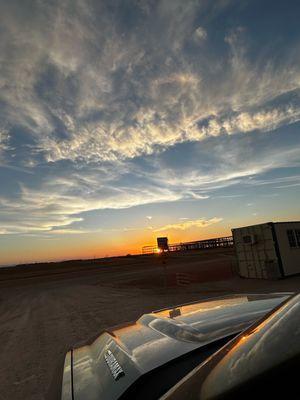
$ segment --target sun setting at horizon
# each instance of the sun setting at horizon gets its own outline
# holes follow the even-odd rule
[[[157,236],[166,235],[172,243],[231,235],[231,228],[262,222],[299,219],[300,171],[300,63],[298,18],[286,7],[272,3],[224,1],[209,2],[200,0],[124,1],[34,1],[29,5],[17,0],[1,5],[0,152],[0,265],[80,258],[88,258],[141,253],[142,246],[155,244]]]
[[[288,387],[298,390],[295,363],[300,357],[300,220],[300,0],[0,0],[0,345],[0,400],[187,400],[240,400],[244,398],[287,398]]]

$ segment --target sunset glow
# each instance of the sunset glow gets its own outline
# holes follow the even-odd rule
[[[24,2],[18,0],[1,5],[0,99],[0,265],[39,261],[100,257],[140,253],[144,245],[156,245],[156,236],[167,236],[172,243],[230,235],[233,227],[269,221],[300,219],[300,55],[299,2],[287,8],[283,2],[259,1],[244,2],[234,1],[171,0],[153,1],[79,1]]]

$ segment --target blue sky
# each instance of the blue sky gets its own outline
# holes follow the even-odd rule
[[[300,165],[300,5],[299,1],[168,0],[94,1],[90,0],[0,1],[0,264],[37,260],[95,256],[139,251],[142,244],[154,242],[157,234],[167,234],[172,241],[198,239],[220,234],[230,234],[231,227],[270,220],[299,219]]]

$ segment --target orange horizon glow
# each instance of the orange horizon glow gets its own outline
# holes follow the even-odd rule
[[[71,9],[62,2],[22,1],[4,1],[1,10],[1,59],[6,67],[1,69],[0,180],[0,266],[116,257],[141,254],[144,246],[157,247],[157,237],[167,237],[170,245],[230,236],[231,229],[269,222],[300,220],[300,174],[300,101],[299,24],[300,2],[284,8],[279,2],[248,2],[242,7],[233,7],[230,1],[209,2],[203,7],[201,1],[163,1],[152,7],[145,1],[120,2],[122,7],[112,7],[110,0],[73,2]],[[278,45],[269,46],[270,40]]]
[[[252,225],[274,219],[275,218],[268,218],[262,219],[258,216],[254,218],[244,219],[243,221],[233,220],[219,223],[201,228],[195,227],[184,230],[169,229],[169,230],[157,232],[148,228],[127,230],[122,230],[110,232],[94,232],[78,234],[72,234],[56,235],[50,238],[41,237],[16,239],[16,242],[10,243],[7,238],[7,244],[2,247],[1,254],[0,265],[12,265],[43,262],[58,262],[70,260],[89,259],[97,259],[109,257],[116,257],[125,256],[129,254],[134,255],[142,254],[142,250],[143,246],[157,246],[157,237],[164,236],[168,237],[169,244],[209,239],[218,237],[231,236],[231,228],[242,226]],[[289,220],[296,219],[296,216],[287,217],[283,216],[280,220]]]
[[[11,265],[18,264],[42,262],[57,262],[70,260],[87,259],[96,259],[101,258],[125,256],[129,254],[134,255],[142,254],[142,248],[147,245],[157,247],[156,239],[160,236],[168,236],[169,244],[207,239],[211,238],[231,235],[230,230],[225,227],[219,227],[218,231],[215,227],[210,226],[202,229],[192,229],[185,231],[174,231],[160,233],[156,233],[152,231],[146,230],[142,233],[139,231],[130,231],[114,237],[109,241],[104,241],[100,235],[82,234],[75,234],[68,238],[54,238],[51,240],[43,240],[43,246],[36,248],[27,247],[27,256],[19,257],[14,257],[13,261],[6,260],[0,261],[3,265],[7,264]],[[11,254],[9,254],[10,260],[12,259]]]

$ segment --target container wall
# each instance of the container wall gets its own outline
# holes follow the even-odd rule
[[[279,268],[279,261],[276,252],[274,243],[271,223],[264,224],[256,225],[234,229],[232,229],[238,264],[238,271],[240,276],[248,278],[275,279],[280,278],[281,274]]]
[[[285,276],[293,275],[300,273],[300,239],[299,235],[300,231],[300,222],[288,222],[284,223],[275,223],[274,226],[277,238],[278,245],[281,256],[283,271]]]

